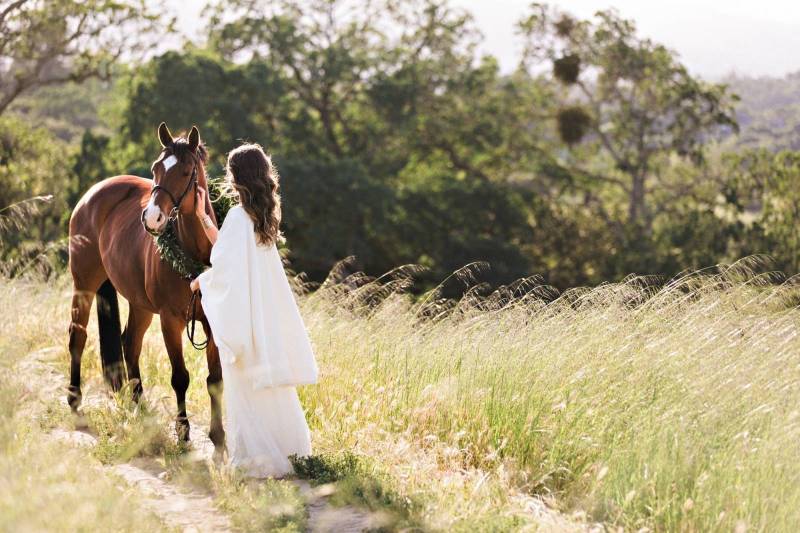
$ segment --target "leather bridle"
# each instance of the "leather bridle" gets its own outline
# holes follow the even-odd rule
[[[183,201],[191,188],[197,186],[197,171],[199,164],[196,157],[192,155],[194,163],[191,178],[182,192],[177,198],[165,187],[154,182],[150,192],[150,198],[159,190],[167,194],[172,202],[173,206],[167,218],[167,223],[174,221],[177,217]],[[144,222],[145,212],[143,209],[141,216],[141,221],[146,231],[151,234],[157,236],[156,232],[150,230]]]

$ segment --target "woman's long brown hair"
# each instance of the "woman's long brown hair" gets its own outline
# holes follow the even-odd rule
[[[276,244],[280,239],[281,204],[279,190],[279,176],[270,158],[258,144],[243,144],[229,153],[226,168],[228,180],[236,193],[243,208],[253,220],[255,232],[259,243],[265,245]]]

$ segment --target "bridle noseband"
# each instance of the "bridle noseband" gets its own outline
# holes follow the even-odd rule
[[[173,206],[167,218],[167,223],[173,222],[177,217],[183,201],[191,188],[197,184],[197,170],[199,164],[196,157],[193,156],[194,164],[191,177],[183,191],[177,199],[167,188],[154,182],[150,192],[150,199],[159,190],[167,194],[172,202]],[[142,223],[146,231],[152,235],[159,236],[156,232],[150,230],[144,222],[145,211],[142,211],[141,218]]]

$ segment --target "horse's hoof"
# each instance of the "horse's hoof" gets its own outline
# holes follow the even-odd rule
[[[219,465],[223,464],[227,451],[224,446],[220,448],[215,448],[213,453],[212,458],[214,464]]]
[[[176,420],[176,431],[178,438],[179,442],[188,442],[190,439],[190,426],[188,420],[184,418]]]
[[[122,388],[124,384],[124,382],[122,378],[118,376],[113,376],[110,380],[110,384],[113,391],[115,392],[119,392]]]
[[[86,431],[90,429],[87,417],[80,413],[76,413],[75,422],[75,429],[79,431]]]
[[[78,407],[80,406],[82,399],[82,394],[80,388],[72,386],[69,386],[68,389],[67,402],[71,409],[73,414],[77,414]]]
[[[132,399],[134,403],[139,404],[143,393],[143,388],[140,381],[134,378],[135,383],[133,383],[132,392]]]

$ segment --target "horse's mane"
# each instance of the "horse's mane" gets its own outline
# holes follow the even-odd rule
[[[186,156],[191,154],[190,145],[188,139],[184,136],[174,138],[174,142],[171,148],[171,153],[182,160]],[[207,162],[208,152],[205,144],[201,141],[196,150],[196,154],[204,166]],[[170,151],[169,147],[167,150]]]

